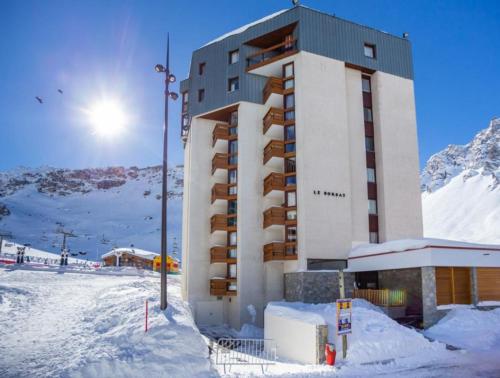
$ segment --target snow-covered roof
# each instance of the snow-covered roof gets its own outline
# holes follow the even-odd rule
[[[290,9],[284,9],[269,15],[250,23],[238,28],[219,37],[209,42],[202,46],[203,47],[207,46],[216,42],[218,42],[224,39],[233,35],[239,34],[243,32],[249,28],[256,25],[271,19],[289,10]]]
[[[105,258],[106,257],[119,255],[123,253],[125,253],[138,256],[139,257],[149,260],[154,260],[155,257],[160,256],[158,253],[153,252],[135,248],[116,248],[102,255],[101,258]]]
[[[352,249],[349,255],[348,262],[349,270],[354,272],[423,267],[428,266],[451,266],[474,267],[500,267],[500,245],[492,245],[471,243],[440,239],[403,239],[377,244],[367,244],[358,246]]]
[[[452,247],[453,249],[490,250],[500,250],[500,245],[481,244],[442,239],[426,238],[420,239],[405,239],[390,241],[378,244],[363,244],[353,248],[349,254],[349,258],[353,258],[384,253],[409,251],[413,250],[436,247],[441,248]]]

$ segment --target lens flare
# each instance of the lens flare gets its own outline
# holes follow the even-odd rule
[[[108,137],[115,136],[122,133],[126,129],[127,119],[121,105],[114,101],[103,101],[98,103],[97,103],[89,109],[88,114],[90,123],[95,133],[103,137]]]

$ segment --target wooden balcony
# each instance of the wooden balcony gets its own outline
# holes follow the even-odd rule
[[[285,151],[284,142],[279,140],[271,140],[266,146],[264,149],[264,154],[263,163],[266,164],[272,159],[274,158],[283,159],[285,156]]]
[[[228,169],[228,154],[226,153],[216,153],[212,159],[212,174],[214,174],[217,169],[221,169],[226,170]]]
[[[211,225],[211,233],[215,232],[216,231],[228,231],[228,219],[227,215],[223,214],[216,214],[211,217],[210,221]]]
[[[263,221],[263,225],[264,229],[269,227],[272,226],[284,226],[286,222],[286,209],[283,207],[272,207],[263,212],[263,216],[264,220]]]
[[[263,252],[264,262],[273,261],[298,260],[297,259],[296,242],[274,242],[264,245]]]
[[[252,70],[277,61],[297,53],[298,52],[296,39],[290,39],[282,42],[269,47],[258,51],[247,56],[247,72]]]
[[[285,189],[285,175],[281,173],[276,173],[274,172],[270,174],[264,179],[264,197],[268,194],[273,191],[284,191]]]
[[[217,183],[212,186],[211,193],[211,201],[212,205],[215,201],[219,200],[223,200],[226,201],[230,199],[235,199],[237,195],[229,195],[229,187],[231,187],[227,184]]]
[[[214,128],[214,129],[212,133],[212,147],[215,147],[218,142],[222,141],[226,142],[230,139],[229,128],[229,124],[217,123]]]
[[[274,77],[269,77],[263,90],[263,103],[265,104],[271,95],[272,94],[284,95],[283,94],[283,80],[282,78]]]
[[[266,134],[271,127],[273,125],[284,126],[285,121],[284,120],[284,110],[279,108],[273,107],[271,107],[264,117],[263,120],[263,133]]]
[[[215,296],[234,296],[238,293],[237,292],[232,290],[228,290],[228,287],[230,283],[232,283],[236,282],[236,279],[226,278],[218,278],[216,279],[211,279],[210,282],[210,295]]]
[[[233,264],[236,263],[236,258],[231,256],[230,254],[230,250],[237,247],[233,246],[234,247],[219,246],[215,246],[210,249],[210,262],[213,263],[229,263]]]

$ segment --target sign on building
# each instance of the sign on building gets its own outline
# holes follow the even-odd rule
[[[350,334],[352,331],[352,299],[337,299],[336,303],[337,307],[337,335],[343,335]]]

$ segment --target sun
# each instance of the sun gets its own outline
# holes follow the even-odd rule
[[[97,103],[89,109],[88,114],[90,123],[95,133],[101,136],[106,137],[115,136],[122,133],[125,130],[127,122],[127,118],[119,103],[111,100],[108,100]]]

